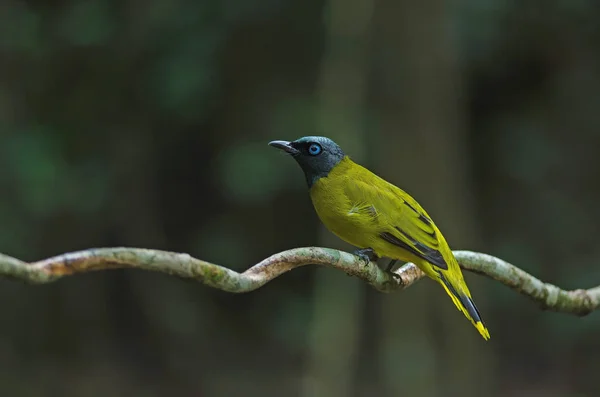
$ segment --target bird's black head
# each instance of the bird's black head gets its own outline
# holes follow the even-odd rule
[[[268,144],[282,150],[290,154],[298,163],[304,172],[309,188],[321,177],[326,177],[333,168],[343,159],[345,155],[341,148],[333,141],[327,137],[315,136],[306,136],[291,142],[285,141],[273,141]]]

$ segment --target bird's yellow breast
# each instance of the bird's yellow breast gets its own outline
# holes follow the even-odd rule
[[[314,183],[310,191],[310,196],[314,207],[323,224],[333,233],[343,240],[359,248],[371,248],[376,249],[382,242],[377,233],[385,227],[381,223],[378,211],[368,194],[354,191],[351,195],[347,188],[353,185],[353,179],[362,177],[363,170],[369,172],[346,157],[325,177],[321,178]]]

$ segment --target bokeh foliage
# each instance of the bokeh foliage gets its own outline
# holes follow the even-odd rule
[[[600,284],[600,254],[595,233],[600,222],[600,161],[596,153],[600,145],[600,9],[594,0],[530,2],[483,0],[404,2],[388,0],[123,1],[97,0],[30,1],[5,0],[0,11],[0,251],[28,260],[89,247],[126,245],[182,251],[241,271],[271,253],[293,247],[322,244],[349,248],[321,231],[296,164],[266,146],[267,141],[322,133],[332,137],[362,162],[415,195],[439,223],[453,247],[485,251],[510,261],[543,279],[569,289]],[[230,295],[159,275],[125,271],[89,274],[38,288],[5,281],[0,282],[0,394],[9,396],[147,396],[304,395],[396,395],[501,395],[596,396],[600,390],[595,378],[600,314],[581,319],[541,311],[499,284],[473,276],[466,276],[492,333],[492,341],[484,345],[438,289],[425,281],[401,294],[382,296],[346,276],[308,267],[294,271],[250,295]],[[321,365],[331,366],[325,375],[314,374],[320,359],[316,345],[328,349]]]

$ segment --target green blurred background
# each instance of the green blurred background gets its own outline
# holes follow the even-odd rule
[[[266,145],[269,140],[321,134],[334,138],[352,157],[413,194],[435,219],[453,248],[487,252],[513,262],[534,275],[565,288],[585,288],[600,284],[598,233],[600,186],[600,7],[596,0],[509,1],[505,0],[203,0],[55,0],[35,1],[3,0],[0,11],[0,252],[31,261],[65,252],[100,246],[133,246],[179,251],[241,271],[275,252],[299,246],[317,245],[351,249],[323,229],[311,207],[301,172],[294,162]],[[541,311],[530,300],[487,278],[465,275],[493,338],[486,344],[437,285],[425,280],[405,291],[384,295],[338,271],[310,266],[292,271],[253,293],[229,294],[165,275],[129,270],[90,273],[39,287],[0,280],[0,396],[298,396],[305,397],[412,396],[599,396],[600,313],[583,318]]]

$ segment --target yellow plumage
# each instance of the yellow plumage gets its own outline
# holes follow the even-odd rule
[[[473,324],[486,341],[490,336],[473,302],[459,266],[443,235],[425,211],[410,195],[344,156],[324,177],[318,178],[310,188],[310,196],[317,214],[326,227],[341,239],[359,248],[371,248],[377,256],[413,262],[428,276],[441,284],[456,306]]]

